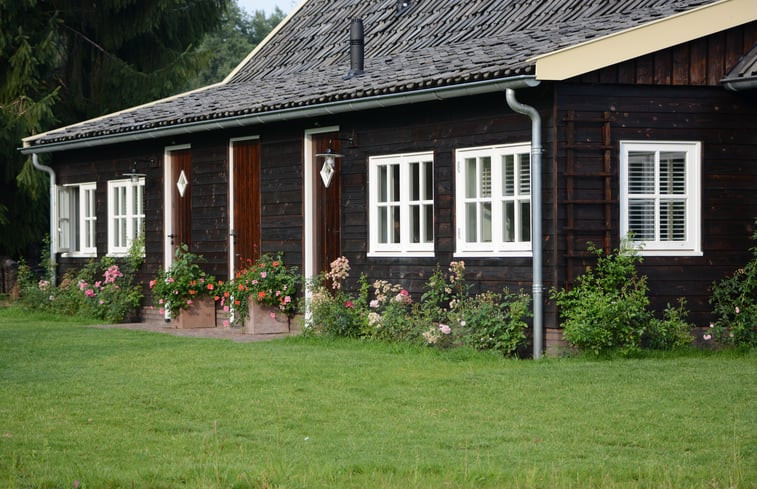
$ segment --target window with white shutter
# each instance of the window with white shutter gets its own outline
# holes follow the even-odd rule
[[[660,255],[701,254],[700,221],[701,196],[700,185],[701,159],[701,144],[697,142],[643,142],[628,141],[620,143],[620,174],[621,236],[630,238],[644,255]]]

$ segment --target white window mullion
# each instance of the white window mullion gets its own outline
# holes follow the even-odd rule
[[[407,254],[426,255],[433,255],[433,238],[427,231],[429,206],[433,214],[433,196],[426,196],[426,167],[433,174],[433,155],[428,153],[379,156],[369,158],[369,256],[399,256]],[[412,175],[415,168],[417,176]]]
[[[136,182],[126,180],[108,181],[108,253],[115,256],[127,255],[133,241],[142,231],[141,227],[144,220],[144,177]]]
[[[524,165],[522,158],[530,156],[530,143],[521,143],[509,145],[461,149],[456,152],[458,167],[456,175],[456,213],[458,230],[456,256],[530,256],[531,251],[530,230],[530,218],[523,215],[530,206],[530,187],[528,192],[521,190],[523,185],[530,185],[530,165]],[[484,208],[490,209],[488,217],[491,221],[485,235],[483,229],[485,220],[482,214]],[[485,162],[491,166],[488,175],[482,169]],[[474,201],[476,213],[469,212]],[[529,226],[528,232],[523,232],[523,226]],[[476,171],[472,171],[474,159],[476,163]],[[470,232],[475,227],[476,235]]]

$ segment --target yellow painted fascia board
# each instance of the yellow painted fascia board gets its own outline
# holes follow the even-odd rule
[[[530,60],[536,62],[536,80],[563,80],[622,62],[757,20],[757,0],[722,0],[695,9],[573,46],[535,57]]]

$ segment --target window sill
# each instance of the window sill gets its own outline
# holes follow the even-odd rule
[[[701,251],[687,250],[652,250],[648,249],[638,250],[637,248],[636,253],[640,256],[674,256],[693,257],[702,256],[705,254]]]
[[[76,252],[64,252],[60,254],[61,258],[96,258],[98,253],[94,252],[90,253]]]
[[[392,258],[413,257],[435,257],[435,251],[380,251],[378,252],[374,251],[367,253],[367,257],[371,258],[380,257]]]
[[[532,258],[533,254],[531,250],[525,251],[521,250],[513,251],[482,251],[456,251],[453,256],[463,258],[488,258],[492,257],[499,258]]]

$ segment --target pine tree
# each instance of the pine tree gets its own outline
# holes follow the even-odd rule
[[[218,26],[231,0],[0,0],[0,159],[2,166],[0,185],[0,255],[19,256],[47,233],[47,176],[31,167],[30,161],[17,151],[23,137],[167,96],[179,92],[207,64],[208,54],[196,50],[204,36]]]

